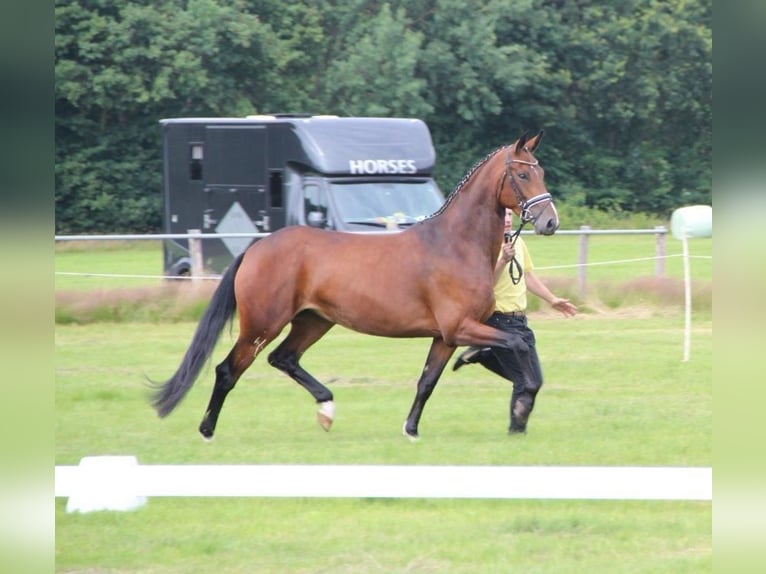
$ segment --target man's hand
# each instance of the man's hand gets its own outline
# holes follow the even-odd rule
[[[507,263],[512,260],[515,255],[515,248],[514,244],[510,243],[504,243],[501,252],[500,257],[502,261]]]
[[[567,299],[555,297],[550,303],[552,307],[560,312],[566,316],[574,316],[577,312],[577,307],[573,304]]]

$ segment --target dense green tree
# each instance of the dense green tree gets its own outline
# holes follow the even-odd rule
[[[257,85],[269,83],[269,77],[274,71],[273,35],[269,27],[244,10],[244,4],[238,0],[224,2],[212,0],[123,2],[68,1],[56,4],[56,219],[58,232],[111,231],[143,231],[160,227],[160,206],[159,119],[166,116],[236,114],[251,113],[258,94]]]
[[[268,0],[56,0],[56,226],[58,232],[156,231],[160,224],[160,134],[158,120],[164,117],[241,115],[271,112],[298,112],[421,117],[430,125],[437,152],[437,179],[447,193],[476,161],[493,149],[514,139],[524,130],[546,129],[546,140],[540,152],[553,194],[569,203],[613,211],[639,211],[667,216],[676,205],[711,201],[712,112],[712,4],[710,0],[623,0],[607,3],[590,0],[389,0],[312,0],[296,3]]]
[[[493,149],[516,139],[524,129],[533,129],[521,106],[533,88],[536,77],[544,72],[544,57],[537,53],[534,47],[521,42],[502,42],[498,36],[499,25],[509,14],[523,14],[529,9],[529,2],[521,1],[512,3],[496,0],[481,3],[456,0],[437,0],[424,3],[416,8],[422,11],[416,20],[427,38],[420,61],[420,72],[428,81],[428,99],[435,109],[426,119],[431,127],[439,155],[437,175],[442,182],[454,186],[471,166]]]
[[[357,35],[345,44],[344,49],[328,67],[323,82],[324,100],[328,108],[347,116],[386,116],[423,117],[431,113],[433,108],[424,97],[426,82],[415,74],[423,35],[408,28],[409,23],[403,9],[392,12],[389,4],[383,4],[379,12],[366,19],[353,30]]]
[[[535,97],[543,114],[554,127],[556,155],[551,174],[566,198],[606,210],[644,211],[665,214],[682,203],[711,202],[712,98],[712,5],[708,2],[681,0],[622,1],[608,4],[591,0],[565,2],[558,0],[537,0],[535,8],[546,15],[535,31],[529,30],[548,60],[553,75],[565,81],[538,91]]]
[[[272,31],[274,57],[272,61],[264,61],[260,64],[269,71],[268,81],[257,83],[250,95],[252,108],[249,113],[317,113],[323,110],[321,78],[327,65],[327,50],[337,41],[330,34],[325,21],[327,8],[324,1],[300,2],[285,2],[281,0],[253,0],[248,3],[248,10]],[[227,114],[232,116],[232,111],[228,109]]]

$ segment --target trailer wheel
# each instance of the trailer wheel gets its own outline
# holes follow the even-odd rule
[[[188,258],[184,258],[177,261],[167,270],[166,275],[168,277],[191,277],[191,263]]]

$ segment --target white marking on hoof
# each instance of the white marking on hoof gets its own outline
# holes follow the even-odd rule
[[[331,400],[320,403],[320,408],[317,412],[317,419],[320,425],[325,431],[329,431],[333,423],[335,412],[334,402]]]
[[[410,442],[416,442],[420,440],[420,436],[414,436],[408,433],[406,429],[406,426],[407,422],[405,419],[405,421],[402,428],[402,434],[410,440]]]
[[[203,441],[207,443],[211,443],[214,439],[214,436],[208,437],[205,436],[200,433],[201,438],[202,436]]]

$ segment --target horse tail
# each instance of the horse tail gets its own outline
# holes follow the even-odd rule
[[[237,306],[234,289],[234,280],[244,256],[244,251],[233,262],[224,273],[198,325],[191,342],[176,373],[158,388],[152,397],[152,403],[160,417],[166,417],[184,397],[199,375],[202,369],[209,359],[223,329],[227,322],[233,318]]]

